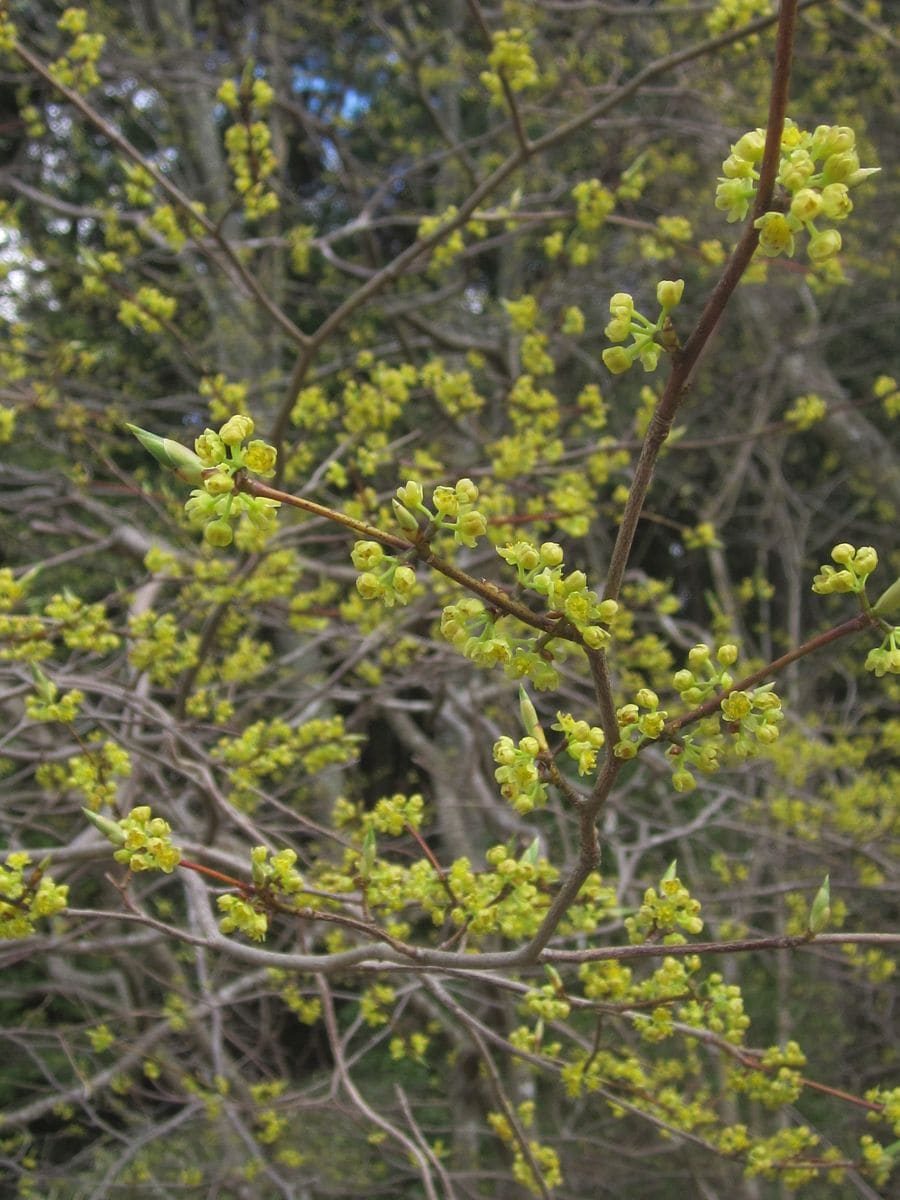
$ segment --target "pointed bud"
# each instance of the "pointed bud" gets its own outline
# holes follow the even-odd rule
[[[126,842],[126,836],[119,823],[83,807],[82,811],[89,821],[111,842],[115,845],[121,846]]]
[[[375,831],[373,827],[369,827],[364,837],[360,865],[360,874],[363,879],[368,879],[370,876],[375,863],[377,848]]]
[[[886,617],[900,611],[900,576],[882,594],[873,606],[872,611],[876,616]]]
[[[661,883],[668,882],[675,879],[677,876],[677,859],[674,859],[669,865],[665,873],[661,878]]]
[[[524,687],[520,685],[519,692],[519,699],[520,715],[525,732],[537,742],[540,752],[547,752],[549,748],[544,732],[539,722],[536,710]]]
[[[414,515],[403,505],[396,499],[392,499],[392,505],[395,517],[398,523],[405,531],[419,533],[419,525]]]
[[[817,934],[823,931],[829,923],[831,915],[830,896],[830,882],[829,875],[826,875],[823,882],[818,891],[811,907],[808,924],[810,934]]]
[[[204,465],[198,455],[174,440],[161,437],[127,422],[126,426],[152,456],[164,466],[174,471],[186,482],[194,484],[202,484]]]

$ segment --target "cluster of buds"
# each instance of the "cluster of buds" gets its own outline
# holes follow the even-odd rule
[[[168,822],[159,817],[153,817],[150,806],[143,805],[134,808],[122,819],[115,821],[85,808],[81,809],[91,823],[117,848],[113,856],[116,861],[128,866],[131,871],[160,870],[170,874],[181,861],[182,851],[171,842],[171,828]]]
[[[689,892],[676,874],[677,864],[673,861],[660,881],[659,889],[649,888],[645,891],[642,904],[635,916],[626,918],[625,924],[631,944],[645,943],[650,937],[662,935],[662,940],[667,944],[679,944],[685,941],[684,936],[675,930],[681,929],[691,934],[699,934],[703,928],[703,921],[700,915],[701,904]]]
[[[500,786],[501,793],[520,814],[525,814],[547,802],[547,788],[541,777],[538,759],[542,749],[537,738],[527,734],[516,743],[508,736],[503,736],[494,744],[493,753],[494,761],[499,764],[495,772],[495,777]]]
[[[397,489],[397,496],[392,502],[395,517],[405,532],[419,534],[420,524],[416,513],[425,518],[428,538],[440,530],[450,530],[457,543],[471,548],[475,546],[477,538],[484,535],[487,527],[485,516],[474,507],[479,495],[477,486],[471,479],[463,478],[453,486],[437,486],[432,493],[433,510],[424,505],[424,492],[421,484],[416,481],[410,481]]]
[[[771,745],[779,736],[778,725],[783,719],[781,700],[775,693],[773,684],[767,684],[749,691],[733,691],[719,703],[724,717],[737,737],[734,747],[739,754],[748,754],[752,752],[753,740],[764,745]]]
[[[672,744],[665,753],[672,767],[672,785],[680,793],[685,793],[695,790],[696,780],[689,766],[705,774],[715,773],[719,768],[720,737],[710,740],[699,741],[690,735],[685,735],[678,744]]]
[[[880,647],[874,648],[869,652],[865,662],[865,668],[874,672],[876,676],[880,678],[889,673],[900,675],[900,627],[894,627],[885,638]]]
[[[171,439],[163,438],[133,425],[126,426],[159,462],[173,470],[185,481],[203,485],[192,492],[184,508],[193,522],[204,525],[204,538],[212,546],[225,547],[234,540],[233,522],[244,516],[253,527],[266,535],[273,530],[279,501],[251,495],[239,490],[238,472],[247,471],[269,478],[275,473],[276,449],[258,438],[243,444],[254,432],[254,423],[248,415],[236,415],[229,418],[217,432],[208,428],[196,439],[194,453]]]
[[[517,679],[529,678],[539,690],[548,690],[558,685],[559,676],[550,653],[546,648],[535,650],[533,634],[523,637],[499,628],[504,616],[496,618],[486,609],[482,601],[474,597],[463,597],[458,603],[444,607],[441,617],[440,628],[442,635],[469,659],[484,668],[502,665],[509,677]]]
[[[847,543],[841,543],[834,547],[830,555],[838,567],[834,567],[829,564],[822,565],[812,584],[812,591],[824,595],[835,593],[859,593],[864,590],[868,576],[874,571],[878,564],[878,555],[873,547],[867,546],[857,548]]]
[[[640,689],[635,696],[635,703],[626,704],[618,709],[616,715],[620,733],[620,739],[614,748],[614,755],[621,759],[632,759],[644,741],[658,739],[663,732],[667,715],[666,710],[659,710],[659,698],[655,692],[646,687]]]
[[[34,934],[34,922],[38,919],[52,916],[64,910],[68,900],[68,886],[56,884],[45,872],[50,860],[46,858],[33,867],[30,855],[24,851],[13,851],[0,866],[0,939],[26,938]]]
[[[590,726],[586,720],[577,720],[570,714],[557,711],[557,721],[551,728],[562,732],[566,742],[566,753],[577,762],[579,775],[586,775],[595,768],[598,750],[604,746],[605,738],[602,729],[596,726]]]
[[[377,600],[389,607],[408,604],[414,595],[416,584],[416,577],[413,568],[399,561],[395,556],[387,554],[382,546],[377,541],[356,541],[351,552],[351,559],[355,567],[362,572],[356,580],[357,591],[366,600]]]
[[[854,207],[848,193],[880,168],[861,168],[855,148],[855,134],[849,127],[820,125],[811,133],[786,120],[782,136],[777,181],[785,191],[786,212],[770,211],[758,218],[754,224],[760,231],[760,250],[768,257],[794,254],[794,235],[805,229],[809,236],[807,252],[811,261],[822,262],[839,253],[842,243],[841,234],[834,228],[819,228],[815,222],[837,222],[845,219]],[[728,222],[738,221],[746,216],[757,187],[765,143],[765,130],[757,129],[744,134],[734,145],[724,163],[716,194],[716,207],[726,212]]]
[[[661,280],[657,286],[657,300],[660,306],[660,312],[655,322],[635,310],[633,298],[629,293],[617,293],[612,296],[609,307],[612,317],[604,332],[609,340],[618,344],[604,350],[601,357],[607,368],[614,374],[625,373],[639,359],[645,371],[651,372],[656,369],[662,351],[677,349],[678,342],[669,317],[670,311],[680,303],[684,288],[684,280]],[[623,345],[630,337],[632,343],[627,346]]]
[[[580,635],[585,645],[592,650],[602,650],[610,640],[610,631],[601,626],[611,622],[618,611],[618,604],[612,600],[600,600],[597,593],[587,588],[587,577],[583,571],[576,570],[566,574],[563,565],[564,549],[556,542],[544,542],[539,547],[528,541],[520,541],[498,549],[497,553],[509,564],[516,567],[519,584],[532,590],[546,598],[551,615],[555,613],[567,619]]]
[[[716,663],[713,663],[710,648],[703,644],[696,645],[689,651],[687,667],[675,673],[672,683],[685,703],[691,705],[698,705],[715,693],[730,689],[734,679],[727,669],[736,662],[738,655],[738,647],[731,643],[725,643],[716,652]]]

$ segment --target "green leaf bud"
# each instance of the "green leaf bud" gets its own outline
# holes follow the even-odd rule
[[[360,862],[360,874],[363,879],[368,879],[371,875],[375,862],[377,850],[376,831],[371,825],[367,830],[364,838]]]
[[[661,878],[659,883],[671,882],[677,878],[677,859],[674,859],[668,866],[665,872]]]
[[[817,934],[823,931],[829,922],[831,916],[830,893],[830,882],[829,875],[826,875],[817,893],[810,910],[808,925],[809,933]]]
[[[233,416],[220,427],[219,436],[226,445],[236,446],[252,435],[255,426],[253,421],[249,416],[238,414]]]
[[[419,526],[415,516],[396,499],[392,499],[392,506],[395,517],[398,523],[405,531],[419,533]]]
[[[119,846],[123,845],[126,840],[126,835],[120,824],[83,806],[82,811],[86,818],[112,843]]]
[[[873,606],[872,610],[875,615],[882,617],[889,616],[900,610],[900,576],[881,595]]]
[[[172,439],[163,438],[132,424],[125,424],[146,450],[163,465],[175,471],[178,476],[186,482],[198,484],[203,483],[203,470],[205,465],[199,456]]]

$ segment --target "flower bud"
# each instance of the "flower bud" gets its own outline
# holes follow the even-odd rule
[[[673,280],[664,280],[659,282],[656,290],[657,300],[661,307],[667,310],[677,306],[681,300],[685,284],[683,279]]]
[[[541,563],[552,568],[559,566],[563,563],[564,553],[562,547],[557,543],[548,541],[541,544],[539,552]]]
[[[710,654],[709,648],[704,644],[698,644],[689,651],[688,658],[688,662],[690,667],[695,670],[699,667],[705,666],[709,662]]]
[[[397,497],[400,503],[409,508],[415,508],[422,503],[424,494],[422,486],[418,481],[410,480],[403,486],[397,488]]]
[[[604,330],[605,336],[611,341],[615,343],[620,343],[627,340],[630,330],[630,321],[626,318],[616,318],[608,323]]]
[[[727,178],[747,178],[751,177],[753,169],[751,162],[733,153],[723,161],[722,165],[723,175]]]
[[[371,571],[381,563],[385,556],[383,548],[375,541],[359,541],[354,544],[351,554],[351,560],[357,569]]]
[[[580,631],[583,641],[588,648],[594,650],[601,650],[611,641],[611,635],[599,626],[587,626]]]
[[[254,430],[254,421],[248,416],[239,414],[233,416],[219,428],[219,436],[226,445],[235,446],[239,445],[242,441],[251,436]]]
[[[823,262],[841,251],[842,241],[840,233],[835,229],[827,229],[811,238],[807,250],[808,256],[812,262]]]
[[[633,297],[629,294],[620,292],[613,295],[610,300],[609,309],[613,316],[617,318],[629,320],[634,311]]]
[[[416,578],[414,570],[408,566],[403,565],[398,567],[394,573],[392,582],[394,590],[400,597],[407,598],[412,594],[416,584]]]
[[[197,454],[203,462],[204,466],[209,467],[216,466],[226,458],[226,447],[220,436],[211,429],[207,428],[204,433],[195,439],[195,449]]]
[[[846,183],[832,183],[825,187],[821,193],[823,213],[830,219],[837,220],[843,219],[852,211],[853,203],[848,194],[848,187]]]
[[[847,181],[854,173],[860,169],[859,160],[855,151],[847,151],[842,153],[829,156],[824,165],[822,173],[825,184]]]
[[[223,518],[212,522],[204,528],[204,538],[211,545],[218,548],[227,547],[233,541],[233,531],[229,522]]]
[[[874,548],[870,546],[863,546],[858,549],[853,559],[853,565],[856,571],[860,575],[867,575],[872,573],[876,568],[878,564],[878,555]]]
[[[356,586],[359,593],[363,599],[370,600],[374,599],[382,594],[382,586],[378,578],[371,572],[365,572],[358,577],[356,582]]]
[[[233,477],[226,471],[218,470],[204,478],[204,487],[207,493],[211,496],[221,496],[233,491],[235,486]]]
[[[479,491],[477,485],[470,479],[465,477],[457,482],[454,489],[459,502],[463,504],[469,504],[473,503],[478,499]]]
[[[759,162],[762,158],[765,145],[765,133],[760,128],[744,134],[732,147],[732,154],[744,159],[751,163]]]
[[[802,188],[794,195],[790,208],[791,215],[801,222],[813,221],[823,209],[823,195],[811,188]]]

